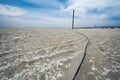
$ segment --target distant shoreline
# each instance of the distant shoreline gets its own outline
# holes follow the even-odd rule
[[[61,27],[0,27],[1,28],[41,28],[54,29],[73,29],[71,27],[63,27],[65,28]],[[74,29],[109,29],[120,28],[120,26],[116,27],[75,27]]]
[[[118,27],[76,27],[73,29],[109,29],[120,28],[120,26]]]

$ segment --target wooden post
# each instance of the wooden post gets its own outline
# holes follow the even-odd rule
[[[74,29],[74,14],[75,10],[73,8],[73,12],[72,23],[72,29]]]

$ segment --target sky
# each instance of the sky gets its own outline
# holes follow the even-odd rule
[[[75,10],[75,27],[84,27],[103,26],[116,26],[120,25],[120,0],[0,0],[0,27],[54,27],[67,28],[71,28],[72,16],[72,12],[74,8]]]

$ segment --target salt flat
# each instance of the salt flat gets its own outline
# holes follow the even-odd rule
[[[119,74],[120,76],[120,29],[73,29],[75,30],[69,29],[59,29],[39,28],[0,28],[0,80],[52,80],[71,80],[73,77],[80,63],[83,56],[85,47],[87,43],[87,39],[82,35],[77,33],[81,33],[85,35],[89,38],[90,42],[88,46],[87,53],[85,60],[79,73],[81,73],[77,76],[76,80],[118,80],[120,79]]]

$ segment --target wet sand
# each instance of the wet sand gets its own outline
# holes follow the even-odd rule
[[[52,80],[71,80],[73,77],[80,63],[84,53],[85,46],[87,42],[86,38],[82,35],[78,34],[79,33],[77,32],[82,33],[88,37],[90,41],[90,44],[88,45],[87,54],[84,62],[78,76],[77,76],[76,80],[118,80],[120,79],[119,74],[120,76],[120,29],[73,29],[75,30],[67,29],[51,29],[45,28],[47,29],[41,28],[0,28],[0,80]]]

